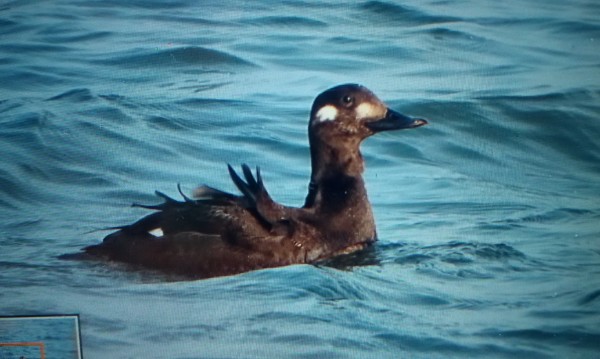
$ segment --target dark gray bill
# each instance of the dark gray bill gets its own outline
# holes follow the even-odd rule
[[[385,117],[379,120],[371,122],[366,123],[366,125],[371,131],[375,132],[404,129],[419,127],[427,124],[428,122],[424,119],[407,116],[395,111],[388,109]]]

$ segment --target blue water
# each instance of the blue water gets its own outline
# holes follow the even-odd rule
[[[59,358],[70,359],[81,358],[79,351],[79,333],[77,329],[77,318],[73,316],[68,317],[46,317],[42,318],[18,317],[0,318],[0,343],[22,344],[17,346],[0,346],[0,358],[6,359],[15,358],[40,358],[43,351],[46,358]],[[39,344],[44,345],[41,349]]]
[[[235,2],[201,5],[194,1],[2,1],[0,16],[0,315],[80,314],[85,358],[263,358],[267,357],[484,358],[594,358],[600,350],[600,5],[595,1],[432,1],[408,3],[373,1],[358,3],[290,1],[277,6],[269,1]],[[132,271],[118,264],[59,260],[57,256],[100,241],[106,233],[95,229],[132,222],[148,212],[128,205],[133,202],[156,203],[154,189],[175,196],[178,181],[186,192],[203,183],[233,191],[225,163],[260,165],[272,196],[287,205],[302,205],[310,176],[306,129],[311,102],[320,91],[346,81],[363,83],[395,110],[428,118],[431,125],[413,130],[381,134],[363,143],[367,185],[376,218],[380,240],[370,253],[316,266],[293,266],[200,281],[175,281],[159,273]]]

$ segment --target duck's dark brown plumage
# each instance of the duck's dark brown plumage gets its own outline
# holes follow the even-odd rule
[[[364,165],[359,146],[362,140],[380,131],[417,127],[426,124],[425,120],[408,117],[388,109],[372,92],[360,85],[347,84],[332,88],[320,94],[315,100],[311,111],[308,131],[311,151],[312,171],[309,191],[303,208],[294,208],[281,205],[272,200],[265,187],[259,169],[254,172],[246,165],[242,165],[242,176],[238,175],[231,166],[228,167],[231,178],[242,194],[235,195],[206,186],[198,188],[191,199],[183,195],[183,201],[177,201],[159,192],[165,202],[155,206],[137,205],[156,211],[130,225],[114,228],[118,231],[107,236],[102,243],[84,248],[85,252],[92,256],[200,278],[229,275],[257,269],[301,263],[310,263],[323,259],[360,250],[377,239],[374,219],[362,176]],[[150,233],[158,229],[163,233],[159,236]]]

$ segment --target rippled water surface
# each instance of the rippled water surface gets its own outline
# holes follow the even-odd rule
[[[600,350],[600,5],[595,1],[423,2],[289,2],[276,6],[270,2],[224,2],[205,6],[193,1],[7,1],[0,3],[0,307],[0,315],[80,314],[85,358],[374,357],[593,358]],[[225,163],[260,165],[272,196],[286,204],[301,205],[310,174],[306,132],[308,112],[315,95],[334,84],[356,82],[366,85],[394,109],[431,119],[429,127],[378,135],[362,145],[367,165],[366,180],[381,239],[371,251],[318,265],[293,266],[200,281],[174,281],[157,273],[132,271],[119,265],[61,260],[56,257],[100,241],[106,233],[95,229],[131,222],[147,212],[129,206],[130,202],[155,203],[154,189],[175,195],[178,181],[187,193],[201,182],[232,191]]]

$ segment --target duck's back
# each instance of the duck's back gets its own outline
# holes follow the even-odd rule
[[[295,263],[305,263],[310,259],[306,253],[306,249],[315,247],[317,234],[311,229],[311,225],[292,223],[292,218],[279,221],[271,219],[279,213],[265,213],[265,206],[268,210],[275,211],[268,203],[270,198],[255,199],[256,193],[248,193],[244,196],[238,196],[207,187],[203,187],[196,193],[203,197],[199,199],[190,199],[184,196],[184,201],[177,201],[159,192],[156,193],[165,200],[163,204],[153,206],[134,205],[157,211],[130,225],[115,228],[117,231],[105,237],[102,243],[86,247],[85,252],[93,256],[194,277],[209,277],[233,274],[256,269],[288,265]],[[278,205],[277,210],[287,213],[290,209]]]

